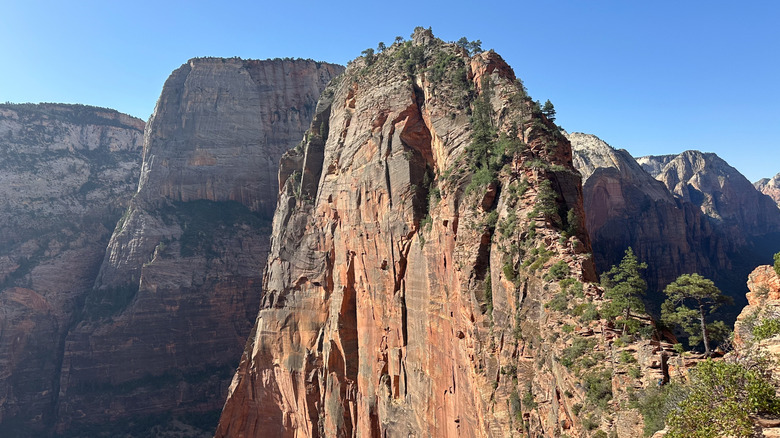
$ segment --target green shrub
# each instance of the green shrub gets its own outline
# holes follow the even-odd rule
[[[565,312],[568,308],[569,300],[564,291],[555,295],[552,300],[551,300],[545,304],[545,308],[547,308],[559,312]]]
[[[549,270],[544,279],[548,281],[555,280],[561,280],[565,278],[569,275],[570,271],[568,264],[565,261],[561,260],[552,265]]]
[[[639,393],[635,402],[635,407],[641,412],[644,422],[644,436],[648,437],[652,435],[657,431],[663,429],[665,425],[665,419],[670,411],[675,409],[676,405],[685,395],[685,390],[678,384],[671,383],[660,387],[656,386],[651,386]]]
[[[600,418],[596,415],[595,414],[591,414],[590,416],[583,418],[582,422],[583,426],[586,430],[591,431],[599,427],[600,423]]]
[[[637,379],[641,377],[641,371],[640,367],[636,366],[637,367],[631,367],[628,372],[629,375],[634,378]]]
[[[579,336],[575,336],[571,345],[567,347],[563,350],[562,355],[558,360],[569,369],[575,361],[582,358],[586,352],[591,351],[595,345],[596,341]]]
[[[621,352],[620,359],[621,362],[626,364],[630,363],[634,363],[636,362],[636,358],[628,351],[623,351]]]
[[[522,403],[522,404],[527,410],[531,410],[537,407],[537,404],[534,399],[533,393],[532,393],[530,385],[529,384],[526,391],[523,396]]]
[[[776,396],[775,388],[766,376],[767,372],[753,367],[749,368],[739,363],[707,360],[698,364],[690,373],[690,382],[687,386],[688,394],[667,417],[666,422],[669,429],[667,438],[725,436],[750,437],[753,433],[753,423],[750,415],[780,415],[780,399]]]
[[[752,333],[755,341],[760,341],[774,336],[780,334],[780,319],[772,318],[767,318],[762,320],[752,328]]]
[[[510,400],[510,409],[513,414],[516,421],[522,422],[522,407],[520,398],[516,389],[511,392],[509,402]]]
[[[774,254],[774,270],[779,277],[780,275],[780,252]]]
[[[580,318],[582,322],[588,322],[600,319],[600,315],[598,309],[595,304],[591,303],[587,303],[585,309]]]
[[[612,398],[612,390],[611,371],[607,370],[599,372],[593,372],[586,375],[584,379],[583,385],[586,391],[586,398],[602,408],[606,408],[607,404]]]

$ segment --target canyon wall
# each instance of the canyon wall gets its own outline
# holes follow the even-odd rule
[[[207,435],[213,431],[219,409],[259,307],[261,276],[269,246],[270,222],[277,196],[277,164],[282,153],[300,141],[314,114],[315,104],[324,87],[343,67],[311,61],[247,61],[239,59],[204,58],[191,60],[172,73],[166,83],[145,132],[142,167],[137,193],[120,219],[105,250],[100,271],[77,321],[65,340],[56,427],[64,435],[86,435],[136,432],[140,435],[161,433],[159,428],[171,420]]]
[[[59,375],[65,338],[101,265],[104,251],[116,223],[126,208],[136,188],[140,169],[144,121],[111,110],[80,105],[42,104],[0,105],[0,279],[0,431],[3,436],[43,436],[55,420],[59,388]]]
[[[772,178],[764,178],[754,183],[754,186],[757,190],[773,199],[780,209],[780,172]]]

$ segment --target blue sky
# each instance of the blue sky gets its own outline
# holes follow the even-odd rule
[[[717,153],[753,181],[780,172],[777,129],[780,125],[780,2],[662,1],[482,1],[415,2],[239,1],[71,1],[5,0],[0,7],[0,101],[81,103],[113,108],[147,120],[168,74],[192,56],[215,56],[252,58],[299,57],[344,64],[381,40],[389,44],[398,35],[408,38],[415,26],[432,27],[435,35],[445,40],[480,39],[485,49],[493,48],[509,62],[535,99],[553,101],[558,113],[558,123],[568,130],[592,133],[634,155],[677,153],[689,148]]]

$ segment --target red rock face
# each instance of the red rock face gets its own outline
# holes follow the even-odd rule
[[[584,228],[580,176],[572,169],[569,143],[526,101],[509,68],[495,53],[487,52],[469,59],[459,48],[441,42],[420,30],[412,42],[394,45],[368,65],[365,58],[352,62],[344,77],[326,89],[304,146],[285,154],[280,171],[281,195],[273,223],[274,233],[265,272],[261,308],[220,419],[217,437],[502,436],[523,431],[522,412],[511,409],[510,396],[527,387],[547,402],[524,410],[530,432],[550,436],[563,430],[576,435],[584,429],[571,412],[572,401],[555,397],[563,392],[569,372],[555,361],[541,339],[557,322],[542,306],[560,287],[541,278],[553,262],[562,261],[580,281],[595,278]],[[491,190],[484,186],[466,190],[471,178],[468,161],[472,127],[465,109],[472,97],[465,76],[438,77],[424,67],[449,58],[448,72],[460,71],[469,78],[491,78],[491,121],[502,133],[510,133],[528,145],[509,155]],[[574,237],[561,239],[559,230],[569,210]],[[550,213],[541,213],[534,205],[551,192]],[[539,260],[530,249],[547,250],[548,258]],[[530,188],[519,189],[522,180]]]
[[[758,267],[749,275],[747,283],[749,291],[746,295],[748,303],[737,318],[734,330],[734,343],[735,349],[746,353],[754,347],[752,329],[754,325],[759,323],[766,318],[778,318],[780,314],[780,278],[774,271],[773,266],[764,265]],[[776,336],[774,340],[767,345],[758,345],[759,349],[769,347],[774,355],[780,352]]]
[[[214,415],[223,405],[228,386],[253,323],[259,305],[261,277],[269,247],[270,219],[277,197],[277,164],[282,152],[300,141],[314,114],[316,99],[330,79],[344,69],[338,66],[307,61],[245,61],[238,59],[193,59],[174,72],[167,81],[145,134],[144,159],[137,194],[110,239],[95,285],[86,298],[81,314],[65,340],[57,412],[57,432],[78,435],[125,433],[132,424],[142,437],[157,434],[171,416],[182,421],[182,415],[191,413],[189,423],[213,434]],[[157,432],[142,429],[139,425],[158,426]]]

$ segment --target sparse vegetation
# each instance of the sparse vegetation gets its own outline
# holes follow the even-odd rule
[[[753,326],[751,332],[753,336],[753,341],[758,342],[773,337],[780,334],[780,319],[774,318],[764,318]]]

